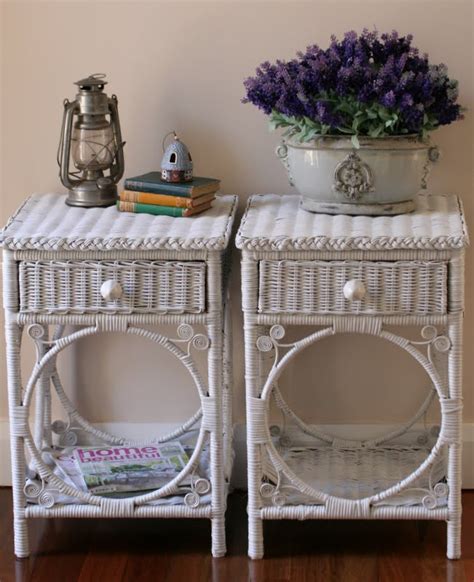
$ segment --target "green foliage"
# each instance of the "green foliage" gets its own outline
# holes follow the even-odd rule
[[[284,128],[284,137],[290,137],[300,142],[309,142],[317,136],[332,135],[344,135],[351,136],[354,147],[359,147],[358,137],[364,136],[374,138],[408,134],[407,128],[402,127],[397,112],[389,109],[378,103],[365,104],[358,101],[353,96],[341,97],[333,97],[327,96],[322,99],[331,104],[333,113],[338,115],[343,122],[335,128],[306,117],[298,117],[285,115],[274,110],[271,112],[269,125],[271,129]],[[425,114],[421,133],[421,137],[426,137],[427,133],[439,126],[436,119]]]

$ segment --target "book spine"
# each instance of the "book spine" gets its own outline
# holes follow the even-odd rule
[[[170,183],[156,184],[151,184],[139,181],[131,180],[126,180],[124,184],[124,189],[126,190],[137,191],[146,193],[161,194],[169,194],[170,188]],[[192,195],[192,189],[188,186],[174,183],[172,187],[174,195],[181,197],[190,198]]]
[[[172,195],[156,194],[144,192],[132,191],[125,190],[120,195],[120,201],[148,204],[184,208],[188,208],[192,207],[193,203],[191,199]]]
[[[186,215],[187,209],[166,206],[145,204],[123,201],[118,200],[117,205],[119,211],[123,211],[137,213],[144,213],[158,215],[165,215],[175,217],[181,217]]]

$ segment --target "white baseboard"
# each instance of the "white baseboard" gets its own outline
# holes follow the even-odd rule
[[[157,435],[163,434],[175,428],[176,424],[132,423],[104,423],[97,426],[112,433],[131,438],[144,439],[150,434]],[[235,426],[234,439],[235,456],[232,483],[235,488],[246,489],[246,464],[245,425],[240,424]],[[463,428],[463,489],[474,489],[474,423],[464,423]],[[9,429],[8,420],[0,420],[0,486],[11,486],[10,466]],[[328,425],[324,428],[335,434],[343,432],[347,435],[349,431],[353,438],[369,438],[377,434],[387,432],[393,427],[386,425],[346,425],[342,427],[337,425]]]
[[[0,486],[11,485],[10,461],[9,430],[9,421],[0,418]]]

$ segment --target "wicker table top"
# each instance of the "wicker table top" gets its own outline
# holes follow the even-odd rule
[[[194,217],[179,218],[119,212],[115,206],[104,208],[87,208],[70,207],[65,204],[65,195],[52,193],[31,195],[12,217],[0,235],[0,245],[12,250],[39,250],[43,251],[66,250],[207,250],[221,250],[226,248],[230,239],[232,224],[237,204],[237,196],[218,196],[210,210]]]
[[[300,207],[298,195],[253,195],[250,199],[236,238],[236,246],[240,249],[269,251],[320,250],[333,251],[344,250],[437,249],[441,250],[462,248],[468,245],[469,241],[460,200],[455,195],[420,195],[417,199],[417,207],[414,213],[380,217],[316,214],[304,210]]]

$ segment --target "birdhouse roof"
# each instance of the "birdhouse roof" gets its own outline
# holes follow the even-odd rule
[[[192,170],[193,166],[192,160],[187,146],[177,138],[175,138],[172,143],[169,144],[165,150],[162,160],[161,166],[163,170],[179,170],[183,171],[188,170]]]

